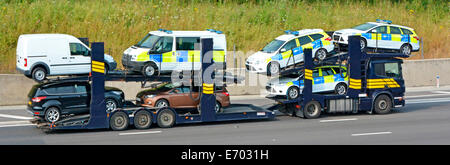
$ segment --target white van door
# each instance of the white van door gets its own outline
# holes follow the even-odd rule
[[[86,74],[90,72],[91,70],[91,57],[90,50],[84,45],[80,43],[69,43],[70,50],[69,63],[68,65],[70,65],[72,69],[72,70],[68,72],[71,74]]]
[[[57,75],[66,74],[72,70],[72,66],[68,65],[70,63],[69,60],[70,53],[69,52],[69,46],[67,40],[63,38],[49,38],[45,40],[46,55],[46,59],[48,59],[48,65],[50,69],[50,74],[48,75]]]

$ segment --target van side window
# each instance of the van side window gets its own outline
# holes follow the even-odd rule
[[[200,38],[198,37],[177,37],[176,40],[176,50],[200,50]]]
[[[83,55],[85,56],[89,55],[89,51],[86,47],[79,43],[69,43],[70,49],[71,56],[72,55]]]
[[[157,42],[152,49],[152,51],[160,53],[163,53],[172,51],[173,39],[173,37],[161,37]]]
[[[304,37],[300,37],[299,40],[300,45],[304,45],[309,43],[312,42],[312,41],[309,36],[302,36]]]
[[[313,34],[309,36],[314,40],[318,40],[324,37],[322,34]]]

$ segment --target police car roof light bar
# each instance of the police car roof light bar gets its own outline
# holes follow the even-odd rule
[[[389,20],[376,19],[376,22],[381,23],[385,23],[390,24],[393,22]]]

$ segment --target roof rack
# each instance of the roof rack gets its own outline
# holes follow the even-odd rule
[[[224,32],[220,31],[213,29],[205,29],[208,31],[219,34],[224,34],[222,33]]]

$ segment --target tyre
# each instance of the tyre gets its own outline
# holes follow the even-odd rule
[[[106,110],[108,113],[113,111],[117,109],[118,108],[118,104],[114,99],[108,98],[108,100],[107,98],[105,102],[106,106]]]
[[[270,62],[267,67],[267,75],[271,76],[274,75],[278,74],[280,70],[280,65],[276,62]]]
[[[321,61],[322,61],[326,58],[328,53],[327,54],[327,50],[322,48],[322,49],[317,50],[314,57],[318,60]]]
[[[405,55],[409,55],[407,56],[411,55],[412,49],[410,45],[409,44],[405,44],[403,45],[402,45],[399,51],[401,51],[399,52]]]
[[[360,42],[361,50],[365,50],[367,46],[367,41],[365,39],[361,39]]]
[[[347,88],[346,84],[342,83],[340,83],[336,85],[335,90],[335,94],[341,95],[345,95],[347,92]]]
[[[142,68],[142,72],[144,76],[148,77],[152,76],[157,75],[157,69],[156,65],[152,63],[149,63],[143,66],[145,67]]]
[[[166,108],[167,109],[162,109],[158,114],[157,119],[157,123],[159,127],[164,128],[168,128],[172,127],[175,123],[175,114],[171,110]]]
[[[129,120],[128,115],[124,112],[120,111],[113,114],[110,119],[110,126],[112,130],[117,131],[121,131],[127,129],[129,124]]]
[[[300,93],[299,88],[295,86],[292,86],[288,88],[287,93],[287,98],[290,100],[298,98],[298,97]]]
[[[318,118],[320,116],[321,112],[321,106],[319,102],[315,101],[312,101],[308,102],[305,106],[303,111],[305,118],[311,119]]]
[[[215,109],[216,114],[217,113],[221,113],[223,111],[222,108],[221,104],[217,101],[216,100]]]
[[[108,74],[109,69],[108,65],[105,64],[104,69],[105,69],[104,72],[105,75]]]
[[[150,127],[152,123],[152,118],[151,113],[145,110],[139,110],[134,116],[134,126],[138,129],[146,129],[150,128]]]
[[[59,121],[60,117],[61,119],[61,114],[59,108],[55,107],[51,107],[46,110],[44,118],[47,122],[51,122],[51,123]]]
[[[160,108],[169,107],[169,102],[168,101],[164,99],[162,99],[158,100],[155,104],[155,107]]]
[[[35,68],[32,72],[32,77],[35,81],[40,82],[44,80],[45,80],[47,72],[44,68],[40,67]]]
[[[386,114],[390,112],[392,108],[392,101],[389,96],[385,95],[380,95],[375,99],[374,106],[374,112],[377,114]]]

